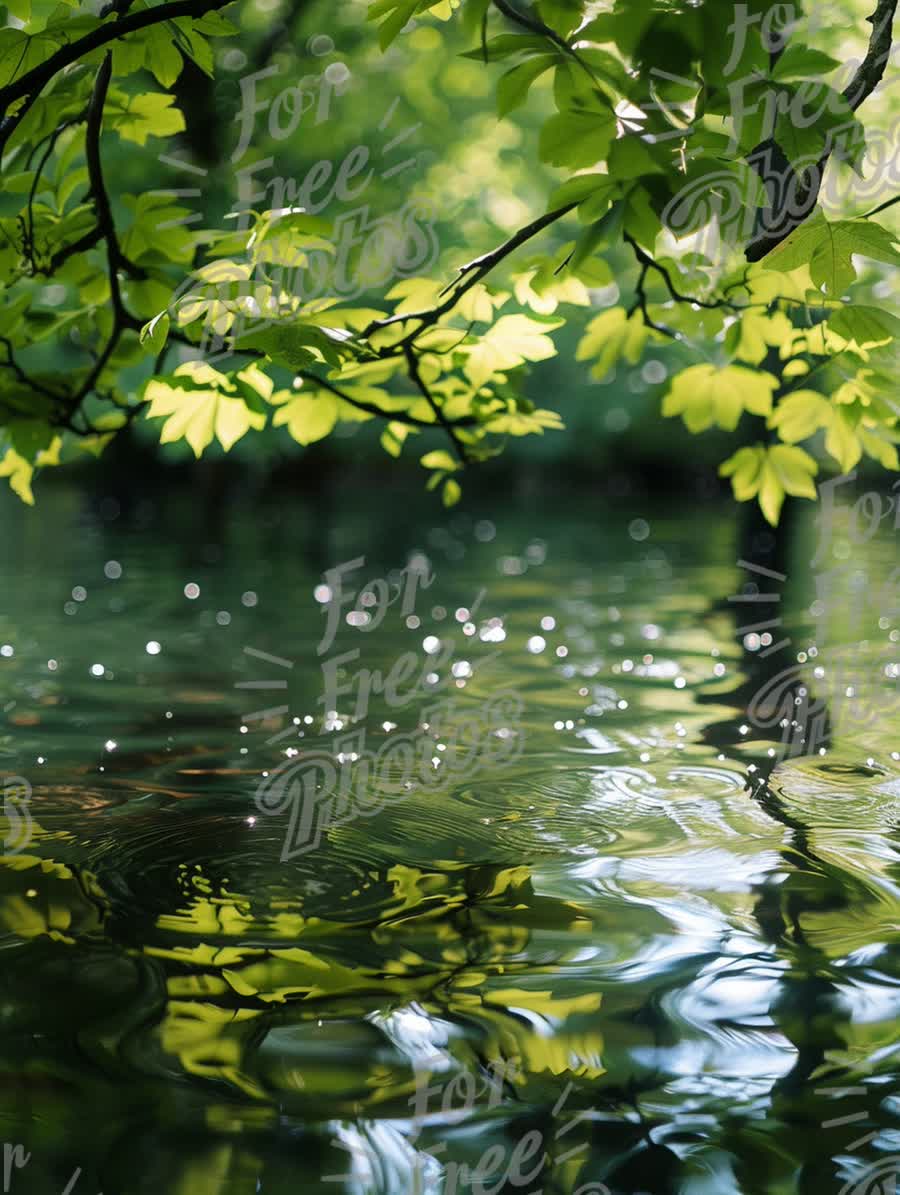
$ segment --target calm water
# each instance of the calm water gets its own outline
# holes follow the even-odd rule
[[[608,511],[603,503],[415,516],[402,504],[358,492],[321,509],[233,504],[213,530],[198,502],[143,503],[127,515],[49,491],[29,513],[4,500],[0,658],[6,812],[0,836],[0,1191],[78,1195],[480,1192],[732,1195],[890,1191],[900,1164],[900,744],[897,687],[896,539],[888,518],[868,543],[838,527],[828,564],[849,588],[824,594],[809,565],[816,534],[801,526],[782,582],[737,566],[741,550],[731,506]],[[766,730],[747,713],[747,698],[789,657],[826,711],[809,723],[814,753],[789,756],[776,716]],[[406,610],[363,605],[327,644],[324,570],[362,555],[366,566],[344,577],[350,591],[412,563],[419,583]],[[283,782],[329,771],[352,787],[316,807],[317,846],[289,818],[303,791]],[[776,594],[782,627],[739,643],[754,579]],[[429,782],[409,782],[400,749],[355,786],[367,752],[385,752],[401,735],[424,762]],[[351,720],[368,671],[390,674],[396,683]],[[329,669],[355,648],[341,692],[324,729]]]

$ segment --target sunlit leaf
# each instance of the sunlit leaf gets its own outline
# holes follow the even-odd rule
[[[744,410],[756,415],[769,415],[772,407],[772,396],[779,382],[772,375],[762,371],[753,371],[740,366],[728,366],[718,369],[713,364],[700,364],[682,371],[672,379],[671,387],[664,399],[662,411],[665,416],[681,415],[688,429],[693,432],[703,431],[714,425],[730,430],[735,430]]]
[[[249,408],[244,398],[233,396],[234,386],[226,376],[206,365],[190,362],[178,367],[168,380],[154,378],[145,387],[144,398],[149,404],[147,418],[166,418],[159,438],[163,444],[185,439],[198,458],[216,438],[226,452],[252,428],[258,430],[265,426],[267,416]]]
[[[464,368],[466,376],[474,386],[481,386],[495,373],[518,366],[526,361],[542,361],[555,355],[557,349],[547,332],[560,326],[560,321],[549,323],[539,323],[524,315],[503,315],[480,339],[469,353]]]
[[[333,429],[338,418],[339,409],[336,397],[327,391],[316,391],[300,393],[286,405],[279,407],[273,419],[274,426],[286,426],[292,438],[303,446],[325,438]]]

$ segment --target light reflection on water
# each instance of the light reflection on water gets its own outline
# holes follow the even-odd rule
[[[32,785],[30,837],[0,858],[0,1139],[30,1149],[27,1191],[62,1191],[77,1166],[83,1190],[202,1192],[537,1190],[552,1192],[834,1192],[898,1145],[897,1078],[900,775],[895,688],[882,666],[896,646],[894,616],[833,640],[870,667],[883,696],[875,721],[839,726],[826,754],[776,762],[736,698],[745,666],[726,599],[744,584],[732,527],[698,540],[696,510],[648,512],[649,536],[629,538],[630,514],[598,524],[568,511],[502,512],[417,527],[392,511],[315,523],[304,509],[237,514],[210,543],[195,512],[173,509],[142,529],[89,518],[55,494],[33,514],[10,509],[0,621],[4,772]],[[253,799],[263,773],[335,745],[351,727],[352,692],[322,732],[323,661],[359,648],[359,666],[386,674],[406,651],[429,673],[429,638],[457,644],[443,671],[461,710],[480,711],[503,689],[519,694],[523,754],[470,771],[442,791],[414,790],[375,816],[334,825],[316,849],[283,861],[286,816],[264,816]],[[325,619],[313,593],[326,569],[365,553],[360,582],[402,567],[413,551],[426,553],[436,576],[409,618],[391,610],[376,629],[344,624],[328,654],[317,655]],[[376,692],[363,722],[370,750],[419,727],[438,694],[398,708]],[[800,548],[782,614],[798,651],[812,643],[811,585]],[[894,549],[888,535],[856,549],[874,584],[890,577]],[[530,1187],[510,1161],[529,1132],[546,1158]],[[493,1145],[500,1163],[478,1184],[478,1166]],[[289,713],[247,718],[286,702]]]

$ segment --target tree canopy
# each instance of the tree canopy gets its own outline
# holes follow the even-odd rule
[[[79,5],[69,0],[8,0],[0,42],[0,145],[4,182],[0,222],[0,473],[28,503],[35,470],[97,452],[134,419],[150,420],[164,443],[186,440],[196,457],[272,425],[303,446],[325,438],[344,422],[375,421],[387,455],[415,452],[447,506],[458,500],[466,470],[500,453],[508,440],[561,428],[566,396],[535,398],[535,366],[553,357],[571,323],[586,384],[652,352],[662,362],[661,413],[698,434],[714,427],[734,434],[734,451],[720,466],[739,501],[755,499],[774,524],[786,495],[814,498],[819,468],[849,472],[865,457],[898,470],[898,318],[887,309],[900,259],[895,231],[896,133],[886,75],[897,0],[841,0],[825,22],[820,6],[715,0],[537,0],[379,0],[366,6],[347,0],[342,19],[353,64],[403,79],[396,98],[340,139],[332,111],[360,72],[334,59],[332,38],[319,33],[297,52],[303,4],[277,10],[245,0],[123,0]],[[425,193],[404,155],[422,122],[446,132]],[[300,140],[330,149],[299,175],[284,175],[279,156]],[[441,104],[428,86],[436,64],[453,68],[454,103]],[[480,206],[476,176],[494,170],[499,183]],[[447,216],[456,222],[449,252],[437,233]]]

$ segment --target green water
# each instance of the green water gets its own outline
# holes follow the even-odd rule
[[[746,713],[747,676],[766,666],[735,639],[746,582],[733,507],[520,503],[441,515],[360,489],[320,504],[213,503],[215,522],[198,500],[140,501],[132,511],[49,492],[31,513],[4,502],[0,666],[7,818],[0,820],[0,1190],[77,1195],[436,1192],[732,1195],[892,1191],[900,1153],[900,774],[896,610],[889,604],[897,542],[889,519],[866,543],[839,530],[832,547],[851,587],[839,601],[814,606],[812,506],[795,541],[779,610],[790,648],[820,690],[848,666],[857,702],[830,706],[821,752],[792,756]],[[365,729],[358,753],[410,735],[446,782],[407,783],[388,767],[337,803],[317,845],[289,839],[290,811],[269,812],[257,795],[288,769],[354,749],[346,735]],[[415,563],[433,583],[416,589],[413,620],[395,602],[375,629],[346,623],[320,655],[327,609],[314,595],[326,569],[364,555],[350,588]],[[388,673],[405,652],[415,654],[403,691],[437,662],[440,688],[399,704],[376,692],[355,726],[353,691],[323,730],[327,661],[357,648],[359,668]],[[441,737],[436,706],[449,700],[473,730],[464,768]]]

